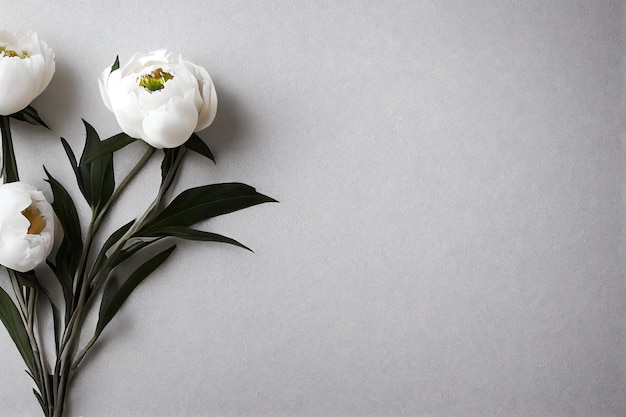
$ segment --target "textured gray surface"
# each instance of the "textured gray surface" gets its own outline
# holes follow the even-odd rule
[[[0,28],[38,31],[57,53],[57,73],[49,88],[34,104],[52,127],[51,133],[16,124],[17,152],[25,180],[44,188],[42,163],[67,184],[72,178],[56,137],[64,136],[77,148],[84,137],[80,117],[92,122],[104,137],[120,131],[100,100],[96,79],[118,53],[124,63],[135,51],[167,47],[206,67],[216,83],[220,104],[215,125],[202,133],[218,158],[218,166],[207,166],[200,158],[189,160],[182,184],[193,185],[216,181],[243,181],[282,201],[217,219],[205,227],[237,238],[257,250],[254,255],[229,247],[181,243],[178,256],[139,289],[110,327],[74,386],[68,416],[406,416],[621,416],[626,413],[625,382],[623,206],[624,178],[624,4],[616,1],[449,2],[413,1],[276,2],[127,0],[104,2],[69,0],[53,2],[1,0]],[[38,416],[28,379],[6,332],[0,330],[0,416]],[[113,217],[110,227],[132,217],[157,188],[158,164],[155,160]],[[140,156],[140,147],[130,147],[117,162],[121,172]]]

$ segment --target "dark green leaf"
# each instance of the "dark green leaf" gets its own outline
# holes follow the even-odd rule
[[[157,230],[153,230],[144,236],[165,236],[178,238],[187,240],[226,243],[234,245],[248,250],[253,252],[251,249],[233,239],[214,233],[192,229],[185,227],[165,227]]]
[[[90,163],[96,160],[96,159],[113,153],[136,141],[136,139],[129,136],[125,133],[120,133],[102,141],[98,148],[91,154],[85,157],[85,163]]]
[[[2,176],[4,183],[19,181],[18,171],[13,144],[10,128],[10,120],[9,116],[0,116],[0,132],[2,139],[2,167],[0,171],[0,176]]]
[[[35,270],[24,272],[12,271],[15,275],[19,284],[25,286],[36,289],[45,296],[49,303],[52,311],[56,346],[58,347],[58,343],[60,323],[60,317],[59,312],[47,289],[41,285],[37,277]]]
[[[54,198],[52,206],[62,226],[64,234],[64,242],[67,242],[65,251],[59,250],[59,255],[57,255],[57,261],[61,260],[63,262],[57,262],[57,266],[63,263],[68,265],[68,270],[73,276],[76,271],[80,258],[83,247],[81,228],[78,213],[72,198],[62,184],[57,181],[44,167],[44,170],[48,178],[47,181],[50,185]]]
[[[25,272],[14,271],[19,283],[24,286],[32,288],[41,289],[41,287],[38,281],[34,270],[29,271]]]
[[[134,237],[128,240],[124,245],[122,250],[118,253],[116,257],[110,260],[112,266],[116,266],[120,264],[131,257],[136,253],[141,250],[161,240],[163,236],[157,237]]]
[[[100,270],[107,258],[107,252],[113,245],[119,241],[130,228],[133,224],[135,220],[133,220],[122,226],[114,232],[109,237],[104,244],[98,254],[96,260],[92,269],[94,272]]]
[[[70,309],[73,303],[74,298],[73,289],[73,282],[83,248],[81,229],[77,210],[67,190],[44,168],[46,174],[53,193],[54,200],[52,206],[61,224],[63,231],[63,239],[56,254],[54,272],[62,288],[64,296],[66,308],[66,318],[69,318]]]
[[[43,399],[40,393],[34,389],[33,388],[33,393],[37,399],[44,413],[44,415],[48,415],[48,410],[46,404]]]
[[[188,189],[180,194],[160,213],[142,229],[139,233],[147,233],[167,227],[177,226],[186,227],[210,218],[239,210],[259,204],[269,202],[276,202],[276,200],[256,192],[255,188],[239,183],[226,183],[209,185]]]
[[[160,191],[164,195],[172,185],[185,155],[187,151],[186,147],[180,146],[181,147],[167,149],[163,149],[164,155],[161,167],[161,173],[162,177]]]
[[[118,70],[120,68],[119,57],[120,56],[116,56],[115,62],[114,63],[111,68],[111,72]]]
[[[100,310],[98,322],[96,326],[95,338],[97,338],[102,331],[120,309],[123,304],[140,283],[162,264],[171,254],[176,246],[174,245],[150,258],[135,270],[118,289],[115,280],[110,279],[104,289]]]
[[[186,152],[181,146],[176,148],[169,148],[163,149],[164,155],[161,167],[162,183],[164,183],[169,174],[172,178],[176,173],[180,165],[180,158],[183,156],[180,154]]]
[[[84,196],[85,195],[84,184],[82,176],[78,166],[76,158],[74,153],[67,141],[62,137],[60,137],[62,144],[70,162],[72,168],[75,174],[79,188]]]
[[[83,120],[86,130],[86,140],[84,149],[79,164],[79,168],[84,185],[84,194],[85,198],[97,215],[100,208],[106,203],[113,193],[115,185],[113,166],[113,155],[109,153],[99,157],[91,162],[87,162],[87,159],[98,153],[102,146],[99,136],[92,126]]]
[[[61,326],[61,316],[58,308],[52,299],[47,291],[42,291],[49,303],[52,312],[53,320],[53,324],[55,341],[55,345],[57,352],[60,346]]]
[[[17,120],[23,121],[33,125],[39,125],[49,129],[47,125],[40,117],[37,111],[31,106],[29,106],[24,109],[20,111],[10,115],[10,116]]]
[[[188,149],[198,153],[206,157],[215,163],[215,159],[211,151],[204,141],[200,138],[197,134],[193,133],[188,141],[183,144]]]
[[[3,323],[13,341],[17,347],[27,367],[30,371],[31,375],[37,375],[36,360],[30,344],[29,338],[20,315],[19,311],[8,294],[0,287],[0,319]]]

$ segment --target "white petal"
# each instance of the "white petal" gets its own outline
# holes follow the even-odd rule
[[[16,213],[20,213],[33,203],[30,197],[28,188],[24,186],[24,183],[14,182],[0,185],[0,224],[6,219],[11,219]]]
[[[51,252],[54,242],[56,218],[51,206],[40,191],[29,185],[21,182],[0,185],[0,264],[19,271],[24,272],[32,269],[44,261]],[[27,234],[30,222],[21,212],[32,204],[37,208],[46,221],[46,225],[40,234]]]
[[[0,57],[0,115],[9,115],[23,109],[35,98],[34,91],[36,80],[31,78],[30,60],[16,58]]]
[[[189,96],[184,98],[178,97],[171,100],[161,109],[149,112],[143,122],[143,129],[145,133],[145,137],[141,137],[149,144],[157,148],[173,148],[181,145],[187,141],[193,132],[197,122],[197,114],[191,93]]]
[[[141,137],[143,133],[142,126],[142,122],[144,114],[139,104],[137,95],[132,84],[129,84],[128,78],[120,78],[120,73],[116,71],[110,74],[105,90],[112,110],[122,130],[130,136],[136,138]]]
[[[196,132],[209,126],[213,121],[216,115],[218,102],[217,99],[217,95],[211,78],[208,72],[202,67],[189,62],[185,62],[186,66],[196,79],[198,84],[202,99],[202,105],[198,108],[199,112],[198,123],[195,129]]]
[[[26,50],[31,54],[25,58],[0,56],[0,115],[9,115],[23,109],[47,87],[55,71],[54,55],[51,49],[33,33],[19,39],[7,31],[0,31],[0,45],[17,51]]]
[[[216,91],[212,82],[210,81],[207,83],[203,84],[202,95],[203,99],[203,106],[200,112],[198,119],[198,123],[195,129],[195,131],[201,130],[207,127],[214,121],[217,112],[218,102]]]
[[[170,148],[179,146],[187,140],[193,132],[207,127],[215,118],[217,107],[217,95],[211,79],[206,70],[183,60],[181,56],[163,49],[145,53],[136,53],[123,68],[112,73],[107,69],[99,81],[101,94],[106,106],[113,112],[122,130],[130,136],[143,139],[152,146],[159,148]],[[138,81],[141,76],[154,72],[158,67],[174,77],[166,82],[163,89],[151,92],[140,86]]]
[[[28,268],[22,265],[26,257],[29,250],[28,242],[22,236],[11,233],[2,232],[0,236],[0,264],[12,269],[17,270],[21,272],[25,272],[34,268],[35,267]]]
[[[108,93],[107,79],[99,79],[98,81],[100,93],[103,101],[106,107],[112,112],[112,108]],[[108,78],[108,73],[107,76]]]

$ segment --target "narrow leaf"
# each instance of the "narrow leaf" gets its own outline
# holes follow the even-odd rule
[[[84,196],[96,214],[102,206],[106,203],[113,193],[115,185],[113,166],[113,158],[112,154],[106,154],[97,158],[91,162],[86,162],[89,157],[97,153],[102,145],[99,137],[96,131],[90,124],[83,120],[86,130],[86,137],[85,146],[79,164],[79,168],[84,184]]]
[[[44,415],[48,415],[48,411],[47,406],[43,399],[41,395],[37,390],[33,388],[33,393],[37,399],[44,413]]]
[[[160,213],[141,230],[141,232],[149,232],[167,227],[177,226],[186,227],[207,219],[263,203],[277,201],[269,197],[258,193],[253,187],[239,183],[226,183],[209,185],[188,189],[180,194]]]
[[[55,342],[55,346],[57,353],[60,346],[61,326],[61,317],[60,312],[58,308],[47,291],[42,291],[49,303],[52,313],[54,334]]]
[[[10,297],[4,289],[0,288],[0,319],[3,323],[13,341],[17,347],[27,367],[33,376],[37,374],[36,362],[23,321],[17,308]]]
[[[186,148],[206,157],[215,163],[215,159],[211,151],[204,141],[200,138],[197,134],[193,133],[187,142],[183,143]]]
[[[162,183],[164,183],[169,174],[171,177],[175,175],[179,165],[177,162],[179,159],[179,153],[186,151],[181,147],[176,148],[163,149],[164,153],[163,162],[162,160],[161,169]],[[173,170],[175,171],[170,174],[169,172]]]
[[[14,271],[20,285],[25,286],[32,288],[39,289],[41,288],[37,279],[34,271],[33,270],[25,272]]]
[[[111,259],[110,260],[112,266],[116,266],[120,264],[131,257],[139,251],[151,245],[156,243],[161,240],[165,236],[161,236],[157,237],[134,237],[128,240],[125,244],[122,250],[118,253],[116,257]]]
[[[106,253],[113,245],[119,241],[130,228],[134,224],[134,219],[119,228],[114,232],[110,236],[105,242],[99,252],[94,263],[92,271],[99,271],[107,258]],[[91,275],[90,279],[94,277]]]
[[[85,163],[90,163],[101,157],[111,154],[115,152],[136,141],[136,139],[129,136],[125,133],[122,132],[107,139],[102,141],[101,142],[97,149],[93,149],[91,154],[85,156]]]
[[[98,322],[96,326],[95,339],[99,336],[102,331],[115,315],[130,295],[137,287],[140,283],[159,267],[171,254],[176,246],[174,245],[152,257],[136,269],[118,289],[113,280],[109,280],[104,290],[103,297]]]
[[[35,270],[25,272],[13,271],[20,285],[27,286],[35,289],[44,295],[48,301],[52,310],[54,330],[56,346],[58,347],[58,343],[60,324],[60,317],[58,309],[51,297],[47,289],[41,285],[37,277]]]
[[[2,139],[2,167],[0,171],[0,175],[5,183],[19,181],[18,171],[13,144],[10,128],[10,120],[9,116],[0,116],[0,132]]]
[[[76,157],[72,149],[66,140],[62,136],[60,139],[70,162],[70,164],[75,174],[79,188],[84,196],[85,195],[84,184],[82,176],[77,163]]]
[[[163,196],[169,189],[173,183],[187,150],[183,145],[176,148],[163,149],[164,155],[161,167],[161,174],[162,178],[160,188],[160,192]]]
[[[78,213],[74,203],[71,197],[63,185],[54,178],[44,167],[44,170],[48,178],[47,181],[50,185],[53,195],[53,201],[52,206],[61,224],[64,234],[64,239],[67,240],[70,251],[68,254],[69,258],[64,258],[64,262],[69,262],[70,267],[69,269],[73,274],[76,270],[82,250],[83,246],[80,223]]]
[[[31,106],[29,106],[24,109],[9,116],[15,119],[26,122],[33,125],[37,125],[42,126],[49,129],[47,125],[40,117],[37,111]]]
[[[83,247],[80,223],[77,210],[67,190],[44,168],[44,170],[48,178],[47,180],[52,190],[54,199],[52,205],[54,211],[57,215],[63,230],[63,238],[56,255],[54,272],[62,288],[66,307],[66,317],[69,317],[70,309],[73,303],[74,296],[73,291],[73,281],[80,259]]]
[[[172,227],[165,227],[157,230],[153,230],[143,236],[166,236],[195,241],[218,242],[234,245],[253,252],[251,249],[235,240],[219,234],[183,227]]]
[[[116,56],[115,62],[114,63],[111,68],[111,72],[118,70],[120,68],[119,57],[120,56]]]

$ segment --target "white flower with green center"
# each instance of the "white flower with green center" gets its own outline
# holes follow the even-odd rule
[[[217,96],[212,80],[205,69],[182,59],[181,55],[175,55],[166,50],[159,50],[148,53],[138,53],[123,67],[112,71],[110,67],[105,69],[102,77],[99,81],[100,89],[104,103],[114,114],[118,123],[124,132],[134,138],[142,139],[155,148],[173,148],[181,145],[187,141],[193,133],[209,126],[215,118],[217,107]]]
[[[36,33],[32,33],[19,37],[7,31],[0,31],[0,115],[6,116],[24,109],[47,87],[55,71],[54,53],[45,43],[39,39]]]
[[[54,245],[55,223],[56,219],[52,208],[41,192],[30,185],[22,182],[14,182],[0,185],[0,264],[21,272],[25,272],[33,269],[44,261],[50,253]]]

